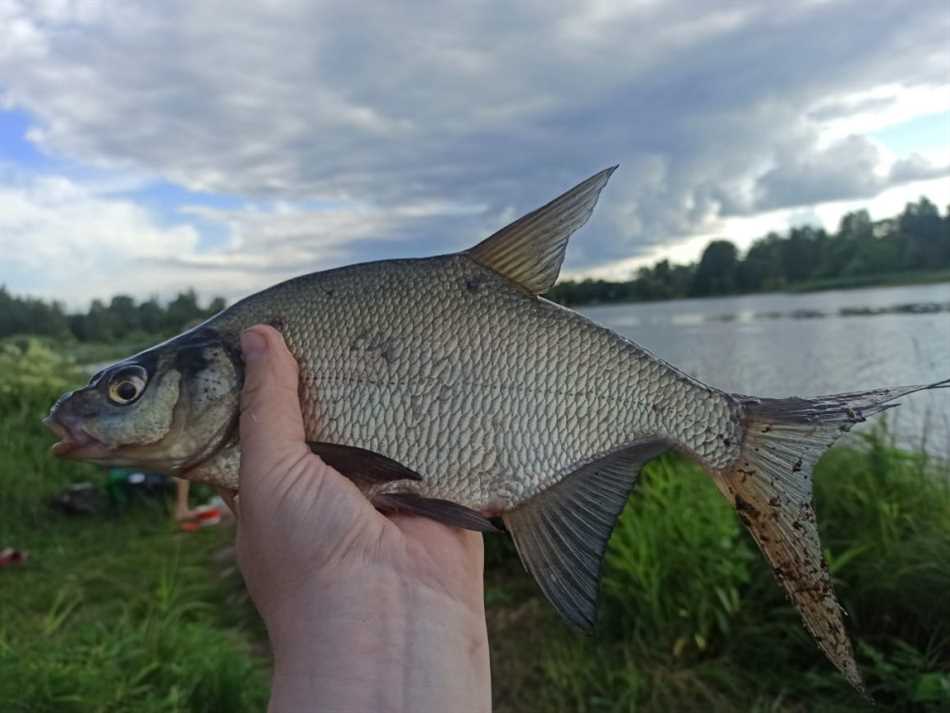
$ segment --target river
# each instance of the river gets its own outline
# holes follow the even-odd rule
[[[713,386],[730,391],[761,396],[808,396],[869,389],[874,387],[929,383],[950,378],[950,284],[831,291],[802,294],[771,294],[587,307],[578,309],[589,318],[616,331],[684,371]],[[888,424],[902,446],[921,448],[937,455],[950,456],[950,388],[906,397],[899,408],[887,412]],[[864,423],[855,430],[869,429]]]

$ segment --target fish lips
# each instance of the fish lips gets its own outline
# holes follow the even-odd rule
[[[57,436],[60,440],[51,447],[51,452],[58,457],[82,460],[95,460],[105,458],[111,453],[112,449],[96,438],[91,435],[77,423],[63,422],[54,415],[50,415],[43,420],[44,425]]]

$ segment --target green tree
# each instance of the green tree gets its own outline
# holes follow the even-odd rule
[[[950,260],[950,241],[947,237],[946,228],[936,206],[924,196],[916,203],[908,203],[898,219],[898,229],[900,234],[907,242],[907,267],[931,269],[948,264]]]
[[[115,337],[123,337],[139,329],[140,327],[138,308],[133,298],[126,295],[115,295],[111,300],[108,309],[114,320],[113,324],[114,334]]]
[[[211,316],[218,313],[225,309],[227,305],[226,300],[222,297],[219,296],[212,299],[207,310],[208,316]]]
[[[690,293],[695,296],[726,294],[736,291],[737,286],[738,250],[732,242],[725,240],[717,240],[709,243],[703,253],[692,282]]]
[[[196,320],[205,316],[198,304],[196,292],[192,289],[179,293],[166,307],[163,323],[163,327],[170,331],[175,331]]]
[[[92,302],[86,317],[85,329],[86,335],[86,339],[93,341],[110,341],[115,337],[117,330],[116,320],[114,316],[103,303],[100,299],[95,299]]]
[[[840,239],[851,240],[868,240],[874,238],[873,224],[867,210],[862,209],[858,211],[848,213],[843,216],[840,222],[838,234]]]
[[[775,233],[769,233],[766,237],[755,241],[751,246],[746,256],[737,269],[738,288],[744,291],[751,292],[767,289],[776,289],[784,286],[785,281],[782,260],[781,237]]]
[[[820,249],[818,238],[823,232],[809,226],[791,228],[788,238],[781,242],[781,258],[783,275],[787,283],[794,283],[804,281],[812,276],[818,262]]]
[[[157,299],[153,297],[148,300],[139,304],[137,309],[138,313],[137,317],[138,323],[143,331],[149,334],[156,334],[161,331],[164,319],[164,312]]]

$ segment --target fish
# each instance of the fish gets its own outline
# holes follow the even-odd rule
[[[262,322],[277,327],[300,366],[299,395],[309,447],[354,483],[380,511],[414,513],[456,527],[491,533],[502,524],[513,539],[521,561],[552,605],[574,627],[588,631],[595,625],[599,584],[606,543],[645,463],[671,450],[700,463],[748,530],[820,648],[856,690],[865,692],[822,552],[812,501],[812,472],[817,460],[844,432],[915,392],[949,386],[950,381],[809,398],[768,398],[729,393],[704,384],[631,341],[542,296],[557,280],[570,237],[587,222],[615,166],[596,174],[466,250],[431,257],[370,262],[299,276],[248,296],[195,327],[96,373],[85,387],[64,394],[44,421],[59,438],[53,454],[98,464],[140,467],[238,492],[240,463],[239,402],[245,372],[238,339],[245,329]]]

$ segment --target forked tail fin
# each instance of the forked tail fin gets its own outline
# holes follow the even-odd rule
[[[732,466],[712,473],[718,488],[733,503],[740,518],[752,535],[772,567],[774,574],[800,612],[806,626],[828,657],[858,691],[866,694],[842,620],[842,610],[834,594],[820,544],[812,502],[812,469],[823,452],[855,424],[897,405],[894,400],[917,391],[950,386],[950,380],[928,385],[876,390],[804,399],[762,399],[736,395],[743,415],[744,433],[740,454]]]

